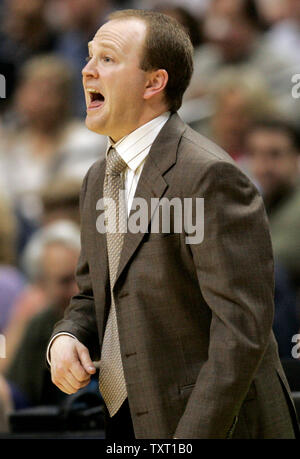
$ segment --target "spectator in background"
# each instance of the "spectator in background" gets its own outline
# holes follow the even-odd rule
[[[43,284],[39,276],[30,269],[31,262],[31,258],[28,254],[33,253],[40,244],[40,232],[38,231],[32,238],[26,246],[21,265],[30,282],[22,291],[17,300],[13,302],[13,307],[10,316],[10,320],[6,320],[6,329],[4,326],[4,331],[7,338],[7,358],[0,362],[0,370],[4,370],[16,348],[27,324],[33,316],[46,308],[46,297]],[[42,211],[41,224],[44,229],[61,220],[67,220],[79,225],[79,190],[82,182],[76,179],[59,177],[43,187],[40,194],[42,205]],[[7,296],[3,295],[2,302]]]
[[[194,48],[196,48],[202,44],[203,40],[201,27],[201,23],[189,10],[182,6],[178,6],[167,2],[155,8],[155,11],[165,14],[176,19],[186,30],[190,38]]]
[[[10,140],[7,144],[1,158],[7,189],[10,193],[16,207],[23,216],[34,223],[38,223],[41,216],[41,204],[39,196],[39,190],[56,177],[62,176],[70,178],[82,179],[90,165],[100,157],[106,146],[106,139],[88,131],[82,123],[74,120],[70,117],[71,107],[74,102],[72,95],[72,76],[65,61],[53,56],[39,56],[27,62],[22,71],[22,77],[16,95],[15,107],[18,124],[11,134]]]
[[[0,293],[1,291],[0,300],[0,333],[3,333],[7,326],[9,322],[17,301],[23,290],[25,286],[25,280],[20,272],[16,268],[9,266],[0,266]]]
[[[299,120],[299,107],[291,96],[291,76],[295,72],[294,63],[286,56],[271,50],[262,39],[264,29],[261,24],[260,18],[254,0],[211,0],[207,13],[204,20],[203,31],[208,43],[198,48],[195,52],[195,71],[190,85],[184,100],[203,96],[209,93],[211,83],[221,70],[229,66],[245,73],[254,70],[260,73],[276,101],[280,103],[285,114],[293,121],[296,116]]]
[[[42,208],[42,218],[41,222],[43,226],[47,225],[61,219],[66,219],[78,224],[80,224],[79,205],[79,197],[81,185],[81,180],[61,177],[55,179],[44,187],[41,192]]]
[[[17,233],[16,220],[14,216],[13,211],[8,200],[0,193],[0,266],[7,265],[14,265],[16,261],[15,247]]]
[[[267,34],[266,39],[268,44],[272,51],[286,55],[296,64],[300,64],[300,54],[299,50],[300,46],[300,4],[299,0],[285,0],[284,4],[285,14],[282,19],[275,24]]]
[[[30,320],[37,314],[45,310],[49,304],[47,283],[45,283],[39,266],[39,260],[42,249],[46,243],[54,238],[56,240],[60,239],[64,241],[67,235],[72,231],[76,233],[78,226],[76,223],[65,220],[56,220],[37,231],[31,238],[24,251],[21,262],[21,268],[29,282],[14,306],[14,309],[6,328],[3,333],[6,335],[6,359],[0,359],[0,372],[4,372],[10,363],[12,358],[15,353],[25,329]]]
[[[3,17],[3,23],[0,31],[2,39],[0,43],[0,56],[5,59],[12,60],[18,65],[22,64],[25,60],[37,54],[53,51],[55,43],[55,35],[50,29],[47,23],[45,15],[46,0],[5,0],[2,13]]]
[[[0,64],[4,64],[9,71],[9,86],[12,91],[14,89],[15,81],[19,76],[19,70],[25,61],[37,54],[52,52],[55,48],[56,36],[49,26],[45,16],[45,11],[47,4],[47,0],[3,0],[3,4],[1,8],[0,37]]]
[[[233,68],[221,71],[211,87],[211,97],[213,109],[213,115],[205,122],[201,121],[193,124],[193,128],[212,139],[242,165],[244,156],[244,137],[251,124],[256,120],[270,115],[276,111],[276,107],[260,75],[255,72],[239,72]]]
[[[287,0],[255,0],[260,14],[267,26],[268,27],[282,20],[286,15],[286,6]]]
[[[75,76],[75,96],[72,107],[73,113],[82,118],[86,116],[86,108],[84,95],[82,90],[81,71],[85,64],[86,58],[88,55],[87,44],[93,37],[96,30],[101,26],[104,21],[106,14],[111,11],[111,2],[107,0],[54,0],[52,7],[52,23],[59,20],[56,24],[57,29],[61,31],[58,37],[56,48],[56,52],[68,61],[74,70]]]
[[[269,219],[274,254],[278,261],[289,273],[298,288],[300,284],[300,194],[299,171],[299,154],[300,148],[299,133],[287,122],[275,120],[266,120],[253,124],[245,138],[245,146],[247,153],[247,163],[249,171],[261,190]]]
[[[16,239],[16,221],[7,201],[2,196],[0,199],[0,333],[3,333],[3,331],[7,325],[14,308],[16,299],[17,299],[24,287],[24,278],[14,265],[16,261],[15,245]]]
[[[19,398],[22,393],[25,402],[30,405],[48,404],[55,403],[61,400],[62,394],[51,382],[51,376],[45,362],[45,355],[47,346],[54,324],[62,318],[65,309],[68,305],[71,297],[77,293],[77,285],[75,281],[75,271],[80,249],[80,234],[79,227],[71,222],[61,221],[52,224],[43,229],[35,236],[35,240],[29,246],[25,254],[24,262],[31,279],[34,283],[37,279],[43,284],[47,306],[27,323],[19,343],[15,350],[14,355],[6,371],[6,377],[11,385],[13,397],[16,392]]]

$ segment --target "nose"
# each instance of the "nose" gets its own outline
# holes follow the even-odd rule
[[[87,79],[90,78],[96,78],[98,77],[98,73],[95,62],[93,58],[91,58],[82,70],[82,77]]]

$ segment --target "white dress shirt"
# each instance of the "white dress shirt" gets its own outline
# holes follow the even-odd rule
[[[128,167],[126,168],[124,173],[125,187],[125,197],[127,205],[127,212],[129,217],[129,215],[136,189],[146,158],[155,139],[170,116],[170,112],[165,112],[165,113],[153,119],[121,139],[114,144],[109,137],[106,153],[107,156],[110,147],[112,146],[126,163]]]
[[[171,112],[166,112],[161,115],[153,119],[135,130],[115,143],[109,138],[106,153],[107,156],[110,147],[112,146],[126,163],[128,167],[124,170],[125,195],[128,217],[130,212],[130,211],[137,186],[147,156],[154,141],[169,118]],[[67,335],[75,338],[75,336],[67,332],[60,332],[51,339],[47,349],[47,359],[49,366],[50,364],[49,352],[52,343],[55,338],[60,335]]]

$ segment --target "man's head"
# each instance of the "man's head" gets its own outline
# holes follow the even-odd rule
[[[174,19],[160,13],[140,10],[122,10],[109,15],[109,21],[98,30],[93,40],[89,44],[90,57],[89,61],[83,70],[83,82],[87,105],[87,114],[86,123],[88,128],[100,134],[109,135],[115,142],[168,109],[175,113],[181,105],[183,94],[189,83],[193,68],[193,49],[190,39],[184,30]]]
[[[79,226],[72,222],[65,220],[61,220],[48,225],[35,233],[26,247],[22,262],[24,271],[32,283],[38,283],[44,290],[47,298],[47,302],[56,308],[62,310],[67,307],[72,296],[78,292],[78,288],[75,280],[75,273],[80,250],[80,231]]]
[[[58,241],[56,242],[51,242],[45,245],[40,261],[41,271],[41,281],[46,293],[47,298],[49,303],[61,310],[68,306],[71,298],[74,295],[79,291],[75,279],[75,272],[79,254],[79,250],[66,244],[62,241]]]
[[[263,79],[255,71],[251,72],[247,69],[246,71],[231,69],[218,72],[218,75],[213,79],[210,87],[215,105],[215,111],[211,119],[211,127],[214,140],[232,156],[236,158],[244,152],[244,140],[246,132],[255,120],[262,119],[269,117],[274,114],[276,108]]]
[[[230,61],[235,61],[246,57],[252,47],[255,38],[260,27],[260,18],[255,0],[211,0],[204,25],[204,31],[207,38],[215,44],[220,50],[224,59]]]
[[[281,194],[295,183],[299,174],[298,161],[298,156],[300,149],[299,136],[292,126],[282,121],[272,120],[257,123],[251,127],[246,137],[246,149],[250,171],[262,188],[263,193],[266,199],[271,199]]]
[[[49,132],[60,128],[69,116],[72,100],[71,96],[72,82],[72,74],[69,69],[67,62],[55,56],[49,55],[41,55],[28,60],[24,66],[22,67],[19,86],[16,92],[16,107],[18,112],[24,119],[28,125],[49,133]]]

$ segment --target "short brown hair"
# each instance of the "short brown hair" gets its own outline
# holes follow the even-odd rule
[[[108,16],[108,20],[114,20],[136,18],[140,19],[146,23],[147,29],[143,55],[141,61],[141,69],[147,71],[159,69],[166,69],[169,78],[165,91],[165,97],[171,111],[176,112],[180,107],[182,103],[182,97],[190,81],[193,70],[193,47],[190,38],[184,29],[177,20],[161,13],[148,10],[139,10],[130,9],[115,11]]]

